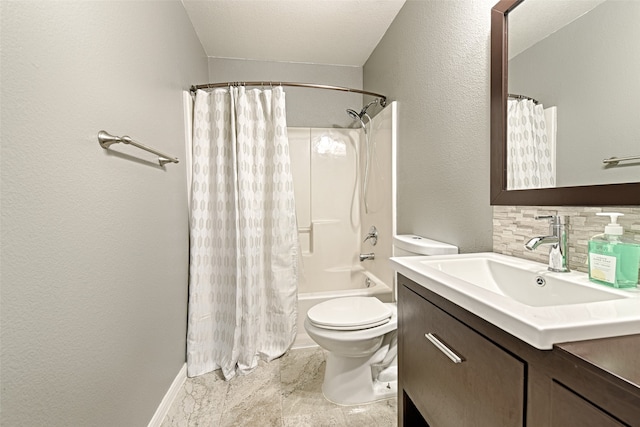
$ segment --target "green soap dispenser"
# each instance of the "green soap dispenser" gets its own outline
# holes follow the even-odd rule
[[[588,243],[589,279],[593,282],[617,288],[632,288],[638,285],[640,262],[640,243],[623,237],[623,227],[617,223],[617,218],[624,215],[620,213],[597,213],[596,215],[611,217],[611,221],[605,228],[604,233],[593,236]]]

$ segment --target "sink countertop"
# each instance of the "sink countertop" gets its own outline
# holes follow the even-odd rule
[[[581,341],[616,336],[640,334],[640,290],[621,290],[591,283],[584,273],[553,273],[546,270],[547,265],[494,253],[478,253],[474,254],[390,258],[394,269],[417,283],[480,317],[540,350],[551,350],[554,344],[571,341]],[[476,274],[484,274],[478,266],[486,262],[513,266],[528,274],[532,280],[536,276],[545,278],[547,282],[568,279],[567,286],[581,286],[606,295],[625,294],[622,298],[581,303],[554,303],[538,306],[527,304],[506,295],[501,295],[491,290],[487,284],[482,283],[483,276],[475,285]],[[530,292],[532,297],[537,292],[532,284],[523,282],[520,288],[521,279],[517,279],[519,283],[511,288],[519,289],[526,299],[526,292]],[[450,273],[440,270],[448,264],[458,269]],[[565,286],[561,283],[553,285],[556,289]]]
[[[596,368],[620,381],[640,393],[640,334],[624,336],[556,344],[555,348],[561,351],[568,357],[572,357],[577,358]]]

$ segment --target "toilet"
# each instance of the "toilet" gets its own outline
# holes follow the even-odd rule
[[[344,297],[326,301],[309,308],[304,324],[306,332],[317,344],[328,352],[322,390],[326,399],[339,405],[355,405],[369,403],[397,396],[397,308],[395,303],[383,303],[375,297]],[[394,256],[442,255],[458,253],[458,247],[414,235],[399,235],[394,237]]]

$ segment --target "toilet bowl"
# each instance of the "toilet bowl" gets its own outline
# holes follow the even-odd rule
[[[375,297],[347,297],[326,301],[313,307],[308,311],[304,326],[309,336],[321,347],[328,351],[323,385],[322,390],[325,398],[334,403],[348,405],[367,403],[395,396],[397,389],[397,373],[390,377],[388,372],[382,382],[378,380],[379,373],[390,366],[395,366],[393,362],[396,349],[397,312],[395,303],[383,303]]]
[[[328,352],[322,389],[325,398],[334,403],[344,405],[354,405],[368,403],[397,396],[397,308],[395,303],[383,303],[375,297],[347,297],[329,300],[316,305],[309,309],[304,324],[306,332],[317,344]],[[394,255],[431,255],[458,252],[458,248],[454,246],[413,235],[402,235],[394,237]]]

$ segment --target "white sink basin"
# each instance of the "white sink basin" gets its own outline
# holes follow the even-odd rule
[[[640,289],[622,290],[591,283],[584,272],[557,273],[549,272],[544,264],[494,253],[390,258],[396,271],[539,349],[551,349],[554,343],[574,341],[640,333]]]

